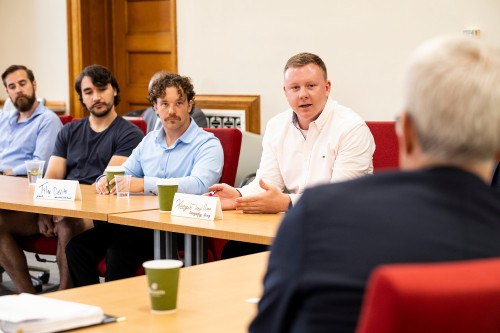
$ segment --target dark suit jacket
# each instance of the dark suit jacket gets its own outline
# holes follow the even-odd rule
[[[492,174],[491,186],[496,187],[500,187],[500,164],[497,164],[494,169],[493,176]]]
[[[500,256],[500,194],[474,175],[456,168],[436,168],[422,171],[380,174],[342,183],[325,185],[307,190],[298,203],[286,216],[279,230],[271,251],[268,269],[264,282],[264,294],[259,304],[259,311],[250,328],[250,332],[354,332],[367,278],[374,267],[388,263],[427,262],[449,261]]]

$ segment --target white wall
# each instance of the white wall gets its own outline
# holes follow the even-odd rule
[[[274,115],[288,107],[282,88],[282,68],[289,57],[299,52],[308,51],[320,55],[326,63],[334,89],[332,96],[341,103],[354,109],[367,120],[392,120],[400,108],[399,91],[400,72],[408,55],[422,41],[439,34],[460,34],[465,27],[476,26],[481,29],[481,38],[500,46],[500,0],[421,0],[417,1],[405,0],[288,0],[284,1],[256,0],[177,0],[177,11],[179,73],[193,77],[196,92],[202,94],[261,94],[261,122],[263,131],[267,121]]]
[[[52,101],[63,101],[69,106],[67,33],[66,12],[66,0],[0,0],[0,74],[11,64],[19,64],[24,65],[33,70],[37,84],[37,97]],[[0,99],[6,99],[8,96],[2,82],[0,90]]]
[[[443,34],[460,34],[464,29],[475,26],[481,29],[481,38],[500,47],[500,0],[378,0],[181,0],[177,0],[178,50],[179,73],[192,77],[196,92],[202,94],[257,94],[261,96],[261,128],[263,133],[268,119],[288,107],[282,88],[282,68],[289,57],[304,50],[320,55],[326,63],[333,86],[332,96],[341,103],[354,109],[367,120],[392,120],[400,107],[399,78],[406,58],[417,45],[433,36]],[[68,102],[68,66],[65,0],[0,0],[0,71],[14,63],[24,64],[33,69],[38,82],[38,96],[51,100]],[[257,166],[259,155],[256,151],[254,156],[242,154],[247,160],[242,163],[251,169]],[[5,90],[0,88],[0,99],[6,99]],[[252,151],[244,147],[245,152]]]

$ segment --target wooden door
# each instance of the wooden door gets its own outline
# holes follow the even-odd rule
[[[159,70],[165,70],[177,73],[176,28],[176,4],[174,0],[150,0],[146,1],[132,0],[113,0],[113,25],[114,73],[120,85],[122,99],[120,107],[120,114],[150,106],[147,100],[147,86],[152,75]]]
[[[176,0],[67,0],[70,101],[70,116],[81,117],[88,115],[88,111],[81,107],[76,93],[73,88],[75,79],[85,66],[99,64],[108,67],[117,79],[120,87],[121,104],[117,107],[117,112],[123,115],[132,110],[148,107],[147,94],[147,86],[151,76],[157,71],[162,70],[177,72],[176,13]]]
[[[69,70],[69,94],[70,98],[69,115],[80,118],[90,114],[79,102],[77,93],[74,89],[74,83],[76,78],[86,66],[94,64],[99,64],[109,68],[113,72],[112,25],[111,0],[67,0],[67,18]]]

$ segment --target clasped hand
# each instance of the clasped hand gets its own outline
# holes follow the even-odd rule
[[[39,214],[38,216],[38,220],[39,232],[45,236],[48,237],[52,237],[57,236],[58,227],[57,223],[61,220],[62,217],[58,216]]]
[[[275,213],[282,212],[287,210],[290,202],[290,196],[281,192],[281,190],[274,186],[266,183],[260,178],[259,183],[260,187],[265,191],[258,194],[245,197],[241,197],[241,194],[234,188],[226,184],[217,184],[209,188],[210,191],[215,191],[214,196],[219,197],[221,201],[222,210],[227,210],[236,209],[241,210],[245,213]]]
[[[107,177],[101,177],[97,183],[96,181],[96,190],[98,194],[115,194],[116,192],[116,186],[114,186],[109,192],[108,185],[116,184],[115,183],[115,179],[113,179],[108,183]]]

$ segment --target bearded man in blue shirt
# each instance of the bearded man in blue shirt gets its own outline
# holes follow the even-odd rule
[[[7,93],[17,110],[0,113],[0,174],[11,175],[26,175],[25,160],[49,160],[58,132],[62,128],[62,124],[57,115],[37,100],[36,95],[37,84],[33,72],[23,65],[12,65],[7,68],[2,75],[2,80],[6,88]]]
[[[194,105],[194,88],[189,78],[176,74],[164,73],[152,85],[148,97],[162,123],[162,128],[151,132],[146,136],[123,165],[126,174],[131,175],[130,193],[157,194],[156,182],[161,179],[172,179],[178,181],[178,192],[199,195],[208,192],[208,187],[218,182],[222,172],[223,162],[223,150],[218,139],[196,125],[191,116]],[[102,257],[106,256],[106,268],[105,280],[110,281],[134,276],[137,269],[142,262],[153,255],[153,230],[103,223],[83,233],[72,239],[66,248],[69,269],[74,286],[82,286],[100,282],[97,267]],[[96,183],[96,189],[99,194],[115,194],[116,186],[109,193],[107,177],[100,177]]]

